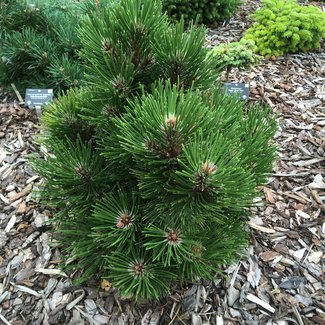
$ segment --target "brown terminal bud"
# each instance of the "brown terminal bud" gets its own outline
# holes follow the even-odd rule
[[[166,116],[165,119],[165,124],[167,128],[170,128],[175,129],[177,121],[177,117],[173,114],[172,115]],[[165,130],[165,127],[164,128]]]
[[[108,39],[104,39],[102,42],[102,46],[103,52],[107,53],[111,53],[111,48],[110,43]]]
[[[145,272],[145,266],[143,262],[139,261],[136,261],[130,264],[129,271],[132,275],[133,276],[137,278],[138,277],[142,276]]]
[[[122,212],[119,216],[117,220],[116,227],[121,229],[126,228],[128,228],[132,223],[132,216],[127,212]]]
[[[82,166],[77,166],[75,169],[76,173],[84,180],[88,182],[91,180],[91,176],[87,170]]]
[[[192,247],[191,249],[193,254],[196,255],[196,256],[201,255],[202,251],[202,247],[198,246],[192,246]]]
[[[181,238],[179,230],[171,230],[166,234],[167,242],[171,245],[177,245],[181,243]]]
[[[201,168],[202,172],[208,175],[214,174],[217,170],[217,166],[211,162],[207,161],[203,163]]]
[[[115,90],[119,92],[123,91],[125,86],[125,80],[121,77],[120,76],[116,78],[112,81],[112,85]]]
[[[113,111],[114,113],[114,109],[111,105],[107,104],[109,105],[105,105],[103,109],[103,112],[108,115],[112,115]]]

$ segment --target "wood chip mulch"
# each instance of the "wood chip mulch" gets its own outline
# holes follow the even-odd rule
[[[74,274],[65,275],[58,267],[60,260],[60,248],[51,246],[49,221],[52,216],[51,212],[39,203],[34,191],[42,184],[42,179],[32,171],[27,159],[28,155],[37,152],[34,142],[38,121],[35,111],[25,108],[16,101],[11,101],[9,95],[0,89],[0,323],[13,325],[36,324],[67,324],[71,325],[88,324],[195,324],[251,324],[296,324],[300,325],[325,324],[324,266],[325,262],[325,45],[321,49],[312,53],[292,55],[264,61],[250,70],[242,71],[235,70],[231,75],[231,81],[251,83],[251,102],[262,102],[271,107],[277,116],[279,128],[274,140],[278,147],[278,159],[267,184],[260,188],[261,197],[256,199],[248,226],[251,231],[250,247],[240,262],[225,269],[226,277],[217,277],[214,282],[201,282],[182,287],[175,287],[170,297],[158,303],[137,305],[131,300],[122,300],[110,286],[93,280],[82,286],[73,286],[72,281]],[[260,3],[255,0],[246,0],[239,13],[227,24],[209,30],[207,45],[212,46],[221,42],[238,40],[251,22],[247,17]]]

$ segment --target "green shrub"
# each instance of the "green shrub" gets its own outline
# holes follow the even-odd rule
[[[217,68],[220,70],[226,70],[227,79],[228,81],[228,76],[232,68],[247,68],[259,62],[259,57],[254,53],[257,49],[254,42],[250,40],[241,40],[240,42],[236,42],[221,44],[217,46],[212,49],[211,54],[215,57],[217,64]]]
[[[63,90],[80,85],[84,70],[77,53],[81,47],[80,41],[78,37],[77,29],[86,14],[98,9],[96,6],[91,5],[92,0],[86,0],[79,2],[71,0],[36,0],[32,1],[26,0],[0,0],[0,83],[5,86],[13,82],[22,90],[27,87],[44,87],[53,88],[57,91]],[[109,1],[113,4],[114,0]],[[108,0],[104,2],[108,4]]]
[[[65,255],[69,260],[69,267],[82,269],[81,282],[94,275],[108,278],[123,295],[131,295],[139,299],[157,299],[168,292],[173,280],[197,280],[200,276],[212,280],[223,264],[235,261],[248,240],[245,225],[247,210],[256,194],[256,186],[264,182],[274,157],[274,147],[269,143],[277,125],[263,107],[253,107],[245,114],[244,104],[235,98],[222,95],[222,90],[213,86],[217,77],[214,58],[204,46],[205,34],[202,28],[191,28],[185,32],[182,22],[172,26],[161,12],[161,1],[123,0],[119,5],[101,15],[92,15],[81,29],[82,55],[87,65],[87,85],[79,91],[70,91],[45,111],[41,142],[47,149],[46,159],[34,158],[35,169],[45,180],[43,199],[57,209],[55,230],[60,236]]]
[[[22,90],[27,87],[52,87],[57,90],[66,89],[72,86],[78,86],[82,77],[82,68],[77,58],[77,52],[80,47],[80,42],[76,34],[76,29],[80,20],[80,16],[77,10],[77,6],[71,1],[38,1],[33,4],[29,1],[25,0],[20,1],[16,0],[8,1],[0,0],[2,9],[0,16],[0,27],[3,31],[0,35],[0,68],[1,72],[0,81],[2,84],[7,85],[13,82]]]
[[[182,15],[186,22],[193,20],[199,23],[212,24],[223,21],[230,18],[238,7],[240,3],[240,0],[163,0],[163,7],[171,18],[176,21],[180,20]]]
[[[244,39],[253,40],[256,44],[258,53],[264,56],[280,56],[287,53],[296,53],[300,51],[305,52],[319,48],[321,39],[325,36],[325,14],[318,8],[314,6],[301,6],[294,0],[262,0],[263,7],[251,16],[256,20],[252,27],[248,29],[244,36]]]

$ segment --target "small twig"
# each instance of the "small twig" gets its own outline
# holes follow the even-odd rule
[[[305,257],[301,263],[302,264],[304,264],[310,254],[311,251],[314,245],[313,243],[309,248]]]
[[[174,302],[170,312],[170,315],[169,315],[172,320],[174,312],[174,311],[177,304],[178,303]]]
[[[233,274],[232,278],[230,282],[230,286],[233,286],[234,284],[238,273],[241,265],[241,261],[239,261],[237,266],[236,267],[236,268]]]
[[[116,294],[114,294],[114,297],[117,304],[121,313],[123,313],[123,310],[120,302]]]
[[[85,295],[85,291],[82,289],[80,289],[75,291],[75,294],[80,292],[81,294],[66,306],[66,309],[69,310],[70,310],[74,307],[83,299]]]
[[[181,305],[179,304],[178,308],[174,316],[168,324],[168,325],[172,325],[174,322],[174,321],[178,316],[179,310],[180,312]]]
[[[24,103],[24,101],[22,97],[19,92],[14,83],[12,83],[11,86],[13,89],[19,101],[19,105],[20,104]]]
[[[293,306],[293,311],[299,324],[300,325],[304,325],[304,323],[299,313],[297,308],[295,307],[297,306]]]
[[[178,319],[182,324],[187,325],[178,315],[177,316]]]
[[[310,173],[306,172],[304,173],[298,173],[294,174],[286,173],[281,174],[281,173],[272,174],[272,176],[277,177],[302,177],[310,175]]]

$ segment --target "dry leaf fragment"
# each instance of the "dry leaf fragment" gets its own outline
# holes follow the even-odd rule
[[[29,224],[25,222],[20,222],[22,223],[19,223],[16,229],[18,232],[21,230],[25,229],[29,227]]]
[[[263,187],[263,191],[265,194],[266,199],[268,203],[273,204],[275,203],[275,201],[272,190],[266,187]]]
[[[264,261],[264,262],[268,262],[274,259],[278,256],[279,256],[279,253],[274,251],[268,251],[264,252],[259,255],[260,259]]]
[[[25,196],[30,193],[33,187],[33,184],[28,184],[22,191],[16,194],[10,198],[10,202],[13,202],[19,199],[20,198]]]
[[[288,247],[284,244],[279,243],[274,246],[274,250],[278,252],[279,253],[284,254],[288,254],[289,252],[289,251]]]
[[[100,286],[102,290],[106,291],[107,292],[109,291],[112,285],[111,282],[106,279],[103,279],[101,282]]]
[[[292,90],[292,86],[291,86],[287,84],[282,83],[278,84],[278,86],[286,90],[287,91],[291,91]]]
[[[19,205],[17,210],[16,213],[19,214],[24,214],[26,211],[26,205],[25,201],[22,201]]]
[[[313,241],[314,245],[319,246],[321,246],[321,241],[315,236],[312,237],[312,243]]]

